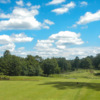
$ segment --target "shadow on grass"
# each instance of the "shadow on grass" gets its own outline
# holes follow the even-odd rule
[[[39,84],[40,85],[51,85],[56,88],[60,90],[67,89],[72,89],[85,87],[89,89],[93,89],[97,91],[100,91],[100,83],[92,83],[78,82],[47,82],[49,83]]]
[[[100,73],[96,73],[93,75],[97,76],[100,76]]]

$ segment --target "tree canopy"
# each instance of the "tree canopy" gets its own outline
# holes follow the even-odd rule
[[[28,55],[24,58],[13,55],[12,56],[9,50],[6,50],[3,55],[4,56],[0,57],[0,74],[2,74],[12,76],[20,76],[18,75],[27,76],[35,76],[44,75],[49,76],[51,74],[56,74],[63,73],[75,70],[82,69],[95,69],[100,70],[100,54],[97,54],[94,58],[93,56],[89,56],[85,58],[79,59],[79,57],[74,58],[76,59],[71,60],[67,60],[63,57],[64,58],[58,57],[60,58],[50,58],[44,59],[41,57],[37,55],[36,56]]]

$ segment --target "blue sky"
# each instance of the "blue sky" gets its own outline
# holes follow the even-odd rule
[[[0,0],[0,56],[2,56],[4,51],[8,49],[13,54],[24,57],[30,54],[33,55],[39,55],[43,57],[43,58],[52,57],[64,57],[67,59],[72,59],[78,56],[81,58],[91,55],[95,56],[96,54],[100,53],[100,1],[98,0],[91,0],[93,1],[87,0],[36,0]]]

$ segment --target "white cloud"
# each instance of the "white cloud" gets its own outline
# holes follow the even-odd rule
[[[0,35],[0,44],[6,44],[20,42],[30,42],[34,39],[32,37],[28,37],[23,33],[19,33],[21,34],[12,34],[11,36],[7,35]]]
[[[9,50],[10,50],[12,54],[14,54],[18,56],[25,57],[30,54],[35,56],[36,55],[42,56],[43,58],[52,57],[65,57],[67,59],[73,59],[77,56],[79,56],[81,58],[92,55],[94,56],[99,53],[100,53],[100,47],[75,47],[75,45],[80,45],[84,42],[80,39],[80,35],[78,32],[78,34],[74,32],[66,31],[62,31],[58,33],[56,34],[52,34],[54,35],[49,36],[47,40],[38,40],[36,45],[32,51],[26,51],[24,47],[21,47],[17,49],[15,49],[15,44],[13,43],[18,42],[20,41],[19,40],[18,38],[25,37],[25,36],[20,34],[8,36],[9,37],[6,36],[5,35],[3,40],[3,35],[1,39],[1,35],[0,37],[0,44],[1,42],[0,48],[1,52],[0,53],[3,52],[8,49]],[[4,43],[2,42],[1,41],[5,41],[4,40],[6,41]],[[13,38],[17,38],[17,39],[13,39]],[[22,42],[23,42],[23,38],[22,41],[19,42]],[[7,38],[9,39],[7,40],[6,40]],[[27,42],[29,41],[30,42],[28,39]],[[60,45],[60,49],[59,47]]]
[[[56,34],[51,35],[49,38],[49,39],[57,41],[55,43],[57,47],[57,48],[64,49],[68,46],[71,45],[80,45],[84,43],[81,39],[80,37],[80,33],[76,34],[78,33],[67,31],[62,31]]]
[[[76,57],[76,56],[80,56],[78,57],[82,58],[93,55],[94,56],[99,53],[100,53],[100,47],[79,47],[77,48],[68,48],[63,51],[62,51],[61,55],[62,57],[66,57],[68,59],[72,59]]]
[[[85,1],[81,1],[83,2],[80,2],[80,6],[83,7],[83,6],[87,6],[89,4]]]
[[[11,15],[9,14],[5,15],[7,14],[1,13],[0,16],[0,18],[10,18]]]
[[[28,37],[23,33],[19,33],[21,34],[12,34],[11,39],[13,42],[30,42],[34,39],[32,37]]]
[[[11,40],[9,36],[7,35],[0,35],[0,44],[6,44],[11,42]]]
[[[79,25],[86,24],[91,22],[98,21],[100,20],[100,10],[95,13],[87,12],[86,13],[83,17],[82,15],[79,20],[76,24]]]
[[[9,0],[0,0],[0,3],[4,3],[4,4],[12,2]]]
[[[44,24],[43,23],[43,28],[48,29],[50,29],[50,27]]]
[[[47,19],[46,20],[45,18],[44,23],[51,25],[52,25],[55,23]]]
[[[63,4],[61,8],[58,8],[51,11],[54,12],[57,14],[60,14],[67,13],[70,9],[75,7],[77,5],[73,2],[69,2],[71,3],[64,5]]]
[[[9,30],[24,29],[40,29],[42,24],[36,20],[35,16],[38,14],[38,10],[34,8],[29,9],[31,10],[24,8],[15,7],[12,13],[10,14],[1,14],[0,18],[2,18],[2,19],[0,22],[0,30]],[[5,18],[10,18],[6,20],[3,20]]]
[[[24,4],[23,0],[18,0],[20,1],[16,1],[16,4],[20,6],[24,6]]]
[[[87,26],[82,26],[81,29],[87,29],[89,27]]]
[[[77,56],[79,56],[81,58],[92,55],[94,56],[98,53],[100,53],[100,47],[75,47],[76,45],[80,45],[84,43],[80,37],[80,33],[77,33],[69,31],[60,31],[60,32],[56,34],[51,34],[53,35],[49,36],[47,40],[38,40],[36,45],[35,48],[34,54],[35,53],[37,55],[39,55],[43,57],[43,58],[52,57],[65,57],[67,59],[72,59],[76,57]]]
[[[41,56],[46,57],[61,56],[60,53],[61,55],[63,51],[64,53],[64,50],[68,48],[70,46],[75,45],[79,45],[83,44],[83,42],[80,38],[80,34],[75,33],[75,32],[66,31],[62,31],[56,34],[52,34],[54,35],[49,36],[47,40],[38,40],[36,46],[35,45],[36,53],[37,54],[39,54]]]
[[[34,5],[36,6],[31,6],[31,9],[39,9],[40,7],[40,5]]]
[[[43,41],[45,40],[41,40],[37,42],[38,47],[37,45],[36,48],[36,52],[35,50],[33,54],[41,56],[44,58],[46,58],[50,57],[48,58],[53,57],[65,57],[67,59],[73,59],[77,56],[81,57],[79,58],[84,58],[84,57],[93,55],[94,56],[99,53],[100,53],[100,47],[76,47],[78,48],[73,47],[69,47],[61,49],[57,49],[59,48],[53,46],[54,42],[52,41],[51,43],[49,40],[45,41],[47,40]],[[31,54],[32,54],[32,52],[28,53]]]
[[[25,49],[25,47],[22,47],[18,48],[18,51],[21,51]]]
[[[46,21],[45,19],[45,23],[42,23],[38,21],[36,21],[38,20],[34,17],[39,14],[38,10],[40,7],[40,5],[34,5],[36,6],[31,6],[28,8],[15,7],[11,14],[7,14],[1,13],[0,16],[1,20],[0,21],[0,30],[32,30],[37,29],[46,28],[50,29],[49,28],[48,24],[49,25],[55,24],[53,22],[47,19]]]
[[[47,5],[53,5],[60,4],[66,1],[64,0],[52,0],[52,1],[46,4]]]
[[[3,53],[5,50],[11,50],[9,51],[15,52],[16,51],[15,48],[15,43],[18,43],[21,42],[19,43],[24,42],[30,42],[34,39],[31,37],[29,37],[24,34],[25,33],[22,33],[18,34],[12,34],[11,36],[7,35],[0,35],[0,49]],[[17,50],[17,51],[21,51],[24,50],[24,47],[22,47]]]
[[[74,26],[73,24],[71,28],[76,28],[77,26],[75,23]]]
[[[10,43],[0,46],[0,50],[3,51],[7,50],[14,51],[15,49],[15,44],[13,43]]]
[[[54,22],[47,19],[45,19],[42,25],[43,28],[49,29],[50,27],[47,25],[51,25],[56,24]]]
[[[29,1],[26,5],[30,7],[32,5]]]
[[[55,41],[52,40],[38,40],[35,48],[41,49],[42,47],[42,49],[45,48],[50,48],[51,47],[53,42]]]
[[[100,34],[98,37],[100,38]]]
[[[23,48],[21,51],[19,47],[18,50],[12,50],[11,53],[17,55],[17,56],[26,57],[28,55],[35,55],[33,56],[37,55],[42,56],[43,58],[47,58],[50,57],[48,58],[55,57],[65,57],[67,59],[73,59],[77,56],[80,56],[78,57],[82,58],[93,55],[94,56],[99,53],[100,53],[100,47],[83,47],[73,48],[75,47],[71,48],[67,48],[62,50],[52,47],[52,48],[45,49],[45,48],[38,49],[35,51],[25,51]]]

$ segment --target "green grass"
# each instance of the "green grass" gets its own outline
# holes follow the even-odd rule
[[[79,71],[72,72],[67,74],[53,75],[50,76],[52,77],[33,77],[19,76],[15,77],[14,75],[12,78],[11,76],[9,82],[8,80],[4,81],[0,81],[0,100],[100,100],[100,76],[96,76],[88,71],[79,70]],[[97,71],[94,72],[97,73]],[[78,85],[77,83],[78,81]]]

